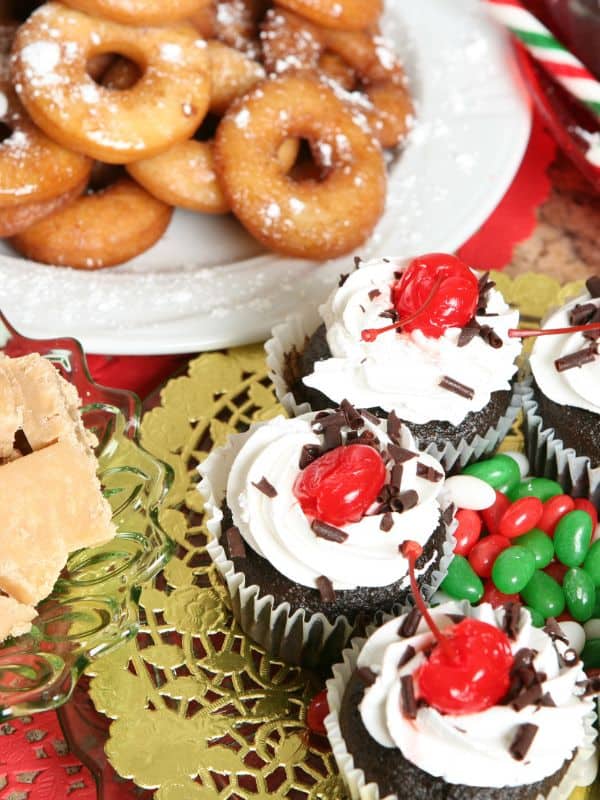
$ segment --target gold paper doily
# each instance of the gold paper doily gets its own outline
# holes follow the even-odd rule
[[[253,421],[269,419],[280,412],[266,370],[262,346],[257,345],[201,355],[190,363],[188,375],[172,380],[161,392],[162,405],[145,415],[142,425],[142,443],[149,451],[172,466],[176,477],[160,519],[177,544],[176,554],[161,574],[143,590],[141,598],[141,631],[137,638],[94,665],[90,692],[97,709],[113,719],[105,751],[117,772],[146,788],[156,788],[155,800],[209,800],[235,798],[288,798],[298,800],[342,800],[345,796],[325,739],[308,733],[305,720],[307,703],[323,684],[315,674],[272,661],[237,629],[229,610],[228,597],[204,550],[206,535],[202,523],[202,500],[196,488],[198,466],[213,445],[222,445],[231,432],[244,430]],[[557,282],[542,275],[524,275],[513,281],[502,273],[493,275],[505,297],[522,309],[524,321],[531,326],[552,306],[581,291],[581,282],[561,288]],[[517,429],[508,438],[503,449],[516,449],[521,443]],[[578,790],[571,800],[589,798],[590,791]]]

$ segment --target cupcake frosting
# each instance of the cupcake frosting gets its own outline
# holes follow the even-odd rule
[[[304,383],[338,403],[346,395],[355,405],[366,408],[380,407],[387,412],[394,410],[403,419],[416,424],[422,424],[432,420],[446,420],[457,426],[469,412],[477,412],[488,403],[492,392],[510,389],[510,380],[516,370],[515,360],[520,351],[520,342],[507,336],[508,329],[518,326],[518,312],[509,308],[498,291],[492,288],[487,294],[486,314],[474,317],[479,324],[491,328],[502,340],[502,347],[492,348],[481,336],[475,336],[466,344],[458,346],[460,328],[450,328],[438,339],[426,336],[419,330],[402,333],[391,331],[381,335],[372,343],[361,340],[361,333],[364,329],[384,327],[390,320],[380,316],[391,308],[391,287],[405,263],[388,259],[363,262],[332,294],[320,309],[331,357],[315,363],[313,373],[303,378]],[[464,397],[439,386],[445,376],[472,389],[473,397]]]
[[[367,641],[358,658],[358,668],[368,667],[376,677],[374,683],[366,690],[359,709],[364,724],[370,735],[384,747],[400,749],[404,757],[429,774],[442,778],[448,783],[491,787],[514,786],[533,783],[553,774],[584,744],[585,733],[584,718],[593,712],[593,700],[582,695],[585,676],[581,662],[562,640],[532,625],[529,613],[522,608],[514,637],[510,642],[512,653],[517,659],[525,653],[532,657],[531,664],[541,682],[540,691],[528,697],[518,694],[508,703],[503,702],[477,713],[459,715],[443,714],[428,705],[419,703],[418,670],[426,658],[424,653],[434,642],[433,636],[422,619],[413,635],[405,637],[400,633],[402,618],[390,621],[377,630]],[[442,630],[453,623],[452,615],[466,615],[505,630],[506,608],[493,609],[488,603],[472,609],[467,603],[448,602],[432,610],[433,617]],[[418,709],[414,720],[402,714],[401,680],[404,675],[413,675]],[[535,734],[521,761],[514,756],[514,741],[525,724],[535,726]]]
[[[557,368],[556,361],[593,346],[594,342],[585,338],[582,332],[575,333],[541,336],[536,339],[530,359],[531,369],[536,382],[540,389],[549,399],[558,404],[580,408],[598,414],[600,413],[600,358],[594,357],[587,363],[560,371]],[[571,319],[575,307],[590,305],[600,309],[600,298],[592,298],[589,293],[585,293],[554,312],[546,318],[543,328],[560,328],[567,327],[579,321]]]
[[[278,417],[254,427],[250,432],[232,438],[228,451],[228,476],[224,500],[231,510],[233,522],[246,542],[281,573],[294,582],[314,588],[319,577],[324,576],[330,580],[334,589],[351,589],[361,586],[385,586],[407,577],[407,562],[397,548],[406,539],[415,539],[424,544],[439,525],[444,498],[444,475],[440,464],[429,455],[417,451],[409,430],[395,421],[380,424],[361,416],[358,431],[343,423],[339,431],[343,442],[349,443],[348,437],[360,435],[378,438],[377,449],[385,455],[387,476],[396,462],[388,454],[388,447],[399,447],[411,454],[403,453],[400,488],[402,493],[411,492],[412,500],[406,511],[394,510],[377,500],[360,520],[340,526],[347,537],[342,543],[317,536],[294,493],[294,485],[300,473],[300,461],[306,446],[327,449],[314,413],[310,413],[293,419]]]

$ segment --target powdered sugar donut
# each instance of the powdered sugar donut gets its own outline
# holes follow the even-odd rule
[[[326,27],[348,31],[362,30],[373,27],[377,23],[382,10],[382,0],[278,0],[279,5],[297,13],[318,24]]]
[[[133,25],[159,25],[179,21],[187,18],[191,15],[197,13],[204,7],[209,5],[213,0],[64,0],[66,5],[94,16],[102,17],[119,23]]]
[[[65,193],[48,200],[22,203],[18,205],[0,208],[0,237],[4,238],[13,236],[25,230],[41,220],[66,206],[75,200],[84,192],[87,185],[87,178],[84,178],[80,183]]]

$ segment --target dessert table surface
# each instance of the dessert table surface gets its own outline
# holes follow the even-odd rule
[[[531,270],[546,273],[562,282],[584,278],[600,269],[600,245],[597,234],[600,224],[600,199],[558,151],[538,118],[534,118],[530,141],[521,166],[511,186],[497,208],[481,228],[459,251],[462,258],[477,269],[505,269],[512,276]],[[128,800],[135,797],[151,797],[153,792],[136,788],[133,783],[119,778],[106,764],[102,748],[102,732],[108,729],[107,721],[88,703],[100,744],[93,760],[98,764],[104,762],[105,768],[94,775],[75,754],[86,750],[86,741],[73,741],[74,752],[70,751],[57,714],[49,712],[0,724],[0,800],[49,800],[53,798]],[[94,379],[101,384],[135,391],[143,400],[146,411],[160,403],[159,390],[169,378],[183,374],[193,355],[139,357],[88,355],[88,363]],[[77,690],[80,705],[86,690],[85,679]],[[103,786],[99,796],[96,782],[100,779]]]

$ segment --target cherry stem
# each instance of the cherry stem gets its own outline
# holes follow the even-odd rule
[[[420,308],[407,317],[397,322],[382,328],[378,328],[364,329],[361,333],[362,340],[368,342],[373,342],[382,333],[397,329],[411,321],[425,311],[432,301],[444,278],[439,277],[435,282],[427,298]]]
[[[509,329],[508,336],[512,338],[523,338],[552,335],[566,334],[600,329],[600,322],[560,328],[550,329]]]
[[[402,546],[402,555],[408,560],[409,574],[412,594],[417,607],[423,616],[434,637],[446,655],[450,660],[454,660],[454,653],[447,637],[442,633],[429,612],[422,595],[416,579],[416,561],[422,553],[422,547],[416,542],[412,540],[406,540]]]

